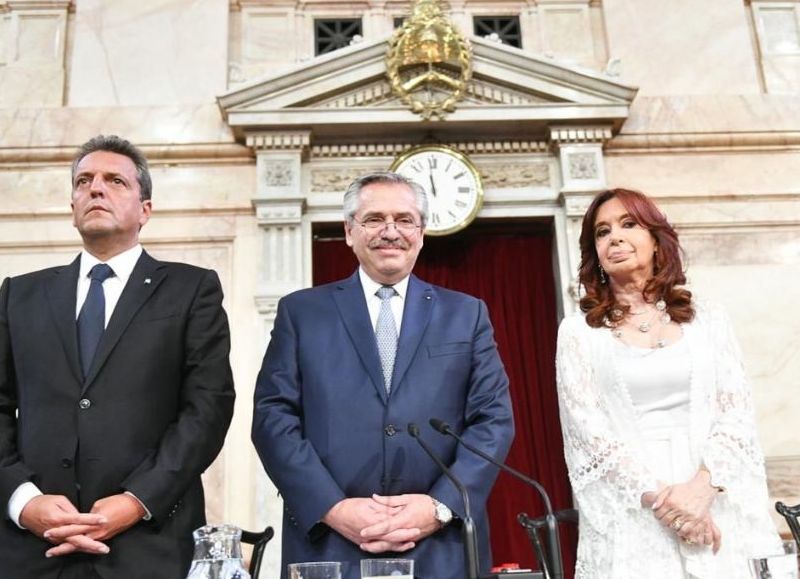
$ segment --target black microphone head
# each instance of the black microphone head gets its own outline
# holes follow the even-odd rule
[[[448,434],[451,430],[450,425],[446,422],[440,419],[436,418],[431,418],[428,423],[437,431],[443,434]]]
[[[415,438],[419,437],[420,431],[418,426],[414,423],[409,423],[407,429],[410,435]]]

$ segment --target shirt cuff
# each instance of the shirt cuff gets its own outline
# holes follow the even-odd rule
[[[19,519],[22,511],[29,501],[38,496],[43,494],[39,488],[32,482],[26,482],[17,487],[8,502],[8,517],[21,529],[26,529],[21,524]]]
[[[143,502],[130,491],[124,491],[124,495],[125,494],[135,499],[141,506],[145,512],[145,514],[141,520],[148,521],[152,519],[152,514]]]

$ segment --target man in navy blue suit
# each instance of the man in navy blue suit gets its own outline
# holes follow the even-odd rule
[[[414,558],[416,576],[425,579],[463,579],[465,572],[460,526],[464,513],[460,494],[407,432],[408,423],[418,423],[424,437],[467,488],[477,528],[482,572],[490,565],[486,500],[497,474],[494,468],[428,427],[429,417],[441,417],[472,444],[503,461],[513,437],[513,421],[506,375],[498,354],[486,307],[480,299],[425,283],[411,273],[422,245],[428,205],[423,189],[395,173],[379,172],[356,179],[344,196],[345,237],[361,266],[346,280],[290,294],[280,301],[272,335],[256,385],[252,437],[266,471],[283,496],[285,509],[282,535],[283,577],[290,562],[342,560],[344,579],[359,579],[359,560],[376,556]]]

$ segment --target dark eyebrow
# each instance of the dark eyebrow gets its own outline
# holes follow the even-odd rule
[[[128,180],[123,174],[116,172],[105,171],[101,171],[93,172],[84,170],[79,173],[75,175],[75,181],[82,177],[90,177],[96,174],[101,174],[104,178],[108,179],[113,178],[119,178],[123,180],[126,184],[130,182]]]

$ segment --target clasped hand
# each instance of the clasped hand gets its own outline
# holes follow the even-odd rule
[[[41,495],[30,500],[19,515],[21,525],[38,536],[55,545],[46,552],[47,557],[66,555],[78,551],[96,555],[107,554],[111,549],[103,542],[126,530],[141,520],[145,513],[141,505],[135,498],[125,494],[117,494],[95,501],[90,513],[81,513],[64,495]]]
[[[405,495],[386,496],[374,495],[370,498],[352,498],[344,499],[332,507],[322,521],[365,551],[375,553],[390,551],[401,552],[412,549],[418,542],[436,531],[440,528],[440,523],[435,519],[433,503],[430,496],[422,494],[403,494]]]
[[[707,471],[701,470],[687,482],[666,486],[657,492],[646,492],[642,498],[643,506],[651,508],[655,516],[662,524],[676,532],[683,541],[690,544],[698,544],[711,545],[714,553],[718,553],[721,543],[721,532],[711,517],[710,508],[719,490],[710,485],[710,476]]]

